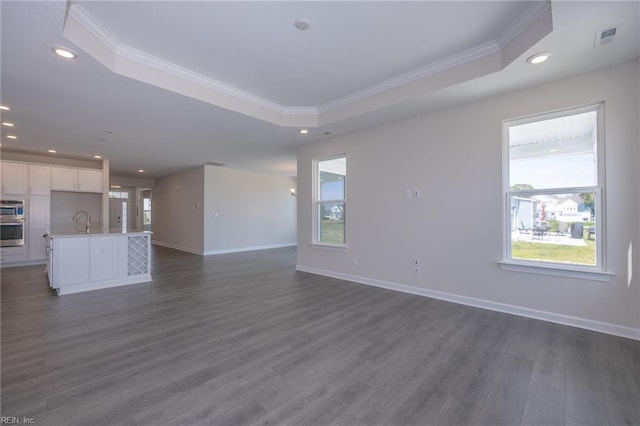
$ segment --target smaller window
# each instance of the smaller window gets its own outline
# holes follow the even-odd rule
[[[129,197],[129,193],[126,191],[109,191],[109,198],[114,199],[128,199]]]
[[[342,156],[316,161],[315,166],[314,217],[315,226],[313,242],[331,245],[346,245],[345,225],[346,221],[346,156]]]
[[[151,199],[149,198],[144,198],[143,201],[143,225],[151,225]]]

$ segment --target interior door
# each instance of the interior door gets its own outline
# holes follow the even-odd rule
[[[127,232],[128,228],[128,206],[127,199],[119,198],[109,198],[109,230],[112,232]]]

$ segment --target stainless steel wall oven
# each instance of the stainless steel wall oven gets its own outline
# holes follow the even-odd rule
[[[25,202],[22,200],[0,200],[0,247],[19,247],[25,245],[24,235],[25,209]]]

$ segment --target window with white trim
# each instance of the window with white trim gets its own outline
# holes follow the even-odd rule
[[[598,104],[504,122],[504,178],[505,204],[505,262],[518,263],[533,266],[548,266],[561,269],[604,271],[605,263],[603,250],[604,234],[604,171],[603,104]]]
[[[346,246],[346,240],[346,155],[342,155],[315,161],[314,166],[314,232],[313,239],[314,243],[338,246]]]

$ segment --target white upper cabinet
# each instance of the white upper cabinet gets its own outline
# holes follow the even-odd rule
[[[85,192],[94,192],[99,193],[103,192],[103,174],[101,170],[79,169],[78,172],[78,191]]]
[[[29,167],[29,183],[30,191],[29,191],[31,195],[41,195],[46,196],[50,195],[51,181],[51,169],[49,166],[31,165]]]
[[[1,172],[2,182],[2,195],[26,195],[28,191],[27,182],[27,174],[28,166],[24,164],[6,162],[2,162],[2,168]]]
[[[103,175],[102,170],[85,169],[81,169],[62,167],[51,167],[51,189],[59,191],[88,192],[103,193]]]
[[[0,165],[1,171],[1,192],[4,197],[34,195],[49,196],[51,190],[58,191],[104,193],[104,178],[102,169],[89,169],[70,167],[35,164],[7,161],[1,161]]]
[[[77,183],[77,169],[60,167],[52,167],[51,172],[51,190],[68,191],[76,191]]]

